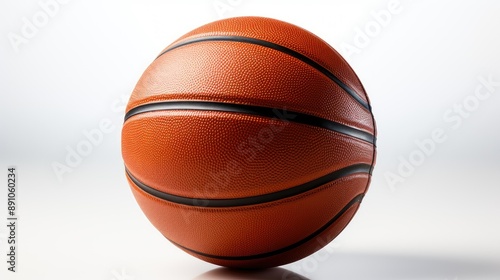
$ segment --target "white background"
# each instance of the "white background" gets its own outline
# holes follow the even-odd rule
[[[0,278],[6,279],[285,279],[500,279],[500,85],[490,87],[489,96],[479,99],[473,95],[483,79],[500,81],[500,5],[498,1],[395,1],[310,1],[219,0],[197,1],[67,1],[49,14],[41,7],[50,0],[34,1],[1,1],[0,6],[0,168],[0,178],[6,178],[7,166],[15,165],[18,170],[18,273],[8,272],[4,260],[0,266]],[[120,131],[127,98],[143,71],[164,47],[185,33],[203,24],[222,18],[244,15],[268,16],[293,23],[309,30],[326,40],[346,58],[359,76],[369,94],[378,126],[378,159],[371,187],[356,217],[337,239],[320,252],[298,262],[268,271],[248,273],[229,271],[195,259],[171,245],[148,223],[133,198],[125,179],[120,150]],[[108,122],[110,127],[88,154],[61,174],[54,171],[54,164],[67,164],[68,149],[74,149],[86,139],[84,133],[98,128],[101,122]],[[423,157],[416,142],[429,138],[437,128],[445,139]],[[6,220],[6,183],[0,183],[0,219]],[[0,229],[0,253],[7,258],[7,228],[3,225]],[[390,21],[375,21],[381,10],[391,11]],[[453,111],[465,102],[464,114]],[[406,160],[413,167],[398,171]]]

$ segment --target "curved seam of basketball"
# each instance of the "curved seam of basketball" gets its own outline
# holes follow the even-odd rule
[[[175,245],[183,249],[202,256],[210,258],[228,260],[246,260],[259,259],[269,257],[276,255],[281,254],[296,248],[306,243],[314,238],[326,230],[345,214],[351,207],[357,203],[360,204],[365,194],[360,194],[355,197],[348,203],[329,221],[327,223],[311,234],[303,239],[297,242],[287,246],[280,249],[269,252],[246,256],[220,256],[208,254],[196,251],[192,249],[183,246],[169,239],[165,236],[167,239]]]
[[[271,118],[285,122],[293,122],[322,128],[356,138],[372,144],[376,143],[376,137],[370,133],[362,130],[333,121],[319,117],[293,111],[286,111],[286,109],[282,109],[259,106],[219,102],[199,101],[164,101],[160,102],[149,103],[138,106],[128,111],[124,118],[124,122],[135,115],[155,111],[178,110],[191,110],[214,111],[245,114]]]
[[[373,173],[374,165],[376,154],[376,141],[374,141],[372,144],[373,149],[371,166],[370,172],[370,176]],[[373,135],[374,139],[376,139],[377,130],[375,120],[375,118],[372,112],[371,113],[373,128]],[[368,189],[368,184],[367,187]],[[368,183],[369,185],[369,182]]]
[[[212,213],[233,212],[254,211],[270,208],[288,203],[293,203],[329,190],[336,187],[336,184],[341,184],[351,180],[360,179],[368,180],[369,174],[367,173],[356,173],[358,174],[353,174],[328,183],[312,190],[293,196],[271,202],[251,205],[236,207],[205,207],[199,206],[177,205],[180,207],[206,213]],[[127,180],[132,183],[131,188],[139,193],[155,202],[160,203],[163,205],[175,204],[175,203],[161,199],[144,191],[138,187],[127,176]],[[365,190],[358,192],[361,193],[366,194]]]
[[[317,70],[326,76],[345,91],[349,95],[359,104],[365,109],[371,112],[371,108],[370,104],[362,99],[359,94],[342,81],[335,75],[327,69],[312,59],[296,51],[281,45],[264,40],[241,36],[206,36],[204,37],[200,37],[188,39],[180,42],[172,46],[158,55],[156,60],[164,54],[172,50],[187,45],[207,41],[229,41],[234,42],[247,43],[261,46],[276,50],[289,55],[304,62]]]
[[[374,140],[372,144],[372,148],[373,148],[371,164],[370,163],[371,168],[369,172],[370,176],[372,175],[373,171],[375,166],[374,166],[376,155],[376,141],[377,129],[373,112],[370,111],[371,119],[372,119],[373,133],[373,138]],[[368,188],[370,183],[370,180],[369,179],[365,188],[365,192]],[[370,101],[368,101],[368,104],[370,104]]]
[[[175,195],[160,191],[145,184],[140,181],[126,168],[126,174],[135,185],[143,191],[154,197],[171,202],[184,205],[200,207],[238,207],[266,203],[284,199],[302,194],[318,188],[326,184],[353,174],[360,173],[364,173],[369,174],[371,166],[367,164],[355,164],[327,174],[311,181],[286,189],[266,194],[241,198],[219,199],[193,198]],[[201,201],[206,205],[197,205],[197,201]]]

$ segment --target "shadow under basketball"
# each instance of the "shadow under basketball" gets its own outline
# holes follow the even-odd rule
[[[308,280],[310,279],[289,270],[282,268],[278,267],[276,268],[272,268],[260,270],[243,270],[224,268],[217,268],[204,273],[193,279],[195,280],[250,280]]]
[[[210,280],[214,279],[223,280],[235,279],[248,280],[294,280],[311,279],[320,280],[324,279],[331,280],[339,279],[346,280],[399,280],[403,279],[412,280],[449,280],[472,279],[500,279],[500,263],[486,263],[479,260],[448,259],[429,256],[425,256],[358,253],[335,253],[326,262],[318,263],[314,270],[300,266],[305,259],[290,265],[290,267],[302,267],[302,275],[280,267],[262,270],[237,270],[225,268],[217,268],[204,273],[193,279],[196,280]]]

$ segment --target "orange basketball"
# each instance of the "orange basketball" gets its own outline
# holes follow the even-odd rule
[[[355,214],[368,187],[375,159],[375,125],[368,98],[359,79],[344,59],[330,46],[312,33],[293,25],[273,19],[256,17],[241,17],[216,21],[191,31],[164,49],[143,74],[129,100],[122,132],[122,151],[127,178],[137,202],[153,225],[171,242],[188,253],[205,261],[228,267],[259,268],[276,266],[299,260],[319,250],[339,234]]]

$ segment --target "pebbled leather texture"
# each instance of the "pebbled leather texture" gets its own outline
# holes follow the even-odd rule
[[[301,259],[320,249],[337,236],[349,222],[357,210],[360,202],[369,185],[371,173],[357,173],[348,175],[291,197],[251,205],[227,207],[206,207],[203,200],[244,198],[278,192],[309,182],[332,172],[357,164],[373,165],[375,161],[375,145],[342,133],[294,121],[287,111],[297,112],[333,121],[376,136],[375,124],[372,113],[334,81],[309,64],[283,52],[260,45],[230,41],[202,41],[170,48],[196,38],[216,36],[237,36],[268,41],[298,52],[325,68],[356,93],[360,99],[369,104],[368,98],[357,76],[343,58],[330,46],[312,33],[293,25],[272,19],[255,17],[242,17],[217,21],[191,31],[170,45],[144,72],[132,94],[127,107],[127,112],[142,105],[158,102],[181,101],[205,101],[257,106],[278,109],[274,118],[245,113],[211,110],[173,109],[144,112],[132,116],[125,121],[122,131],[122,153],[126,168],[137,180],[151,188],[169,194],[192,199],[192,205],[181,204],[156,197],[144,191],[127,177],[133,194],[141,208],[150,221],[165,237],[190,254],[206,261],[227,267],[260,268],[281,265]]]

